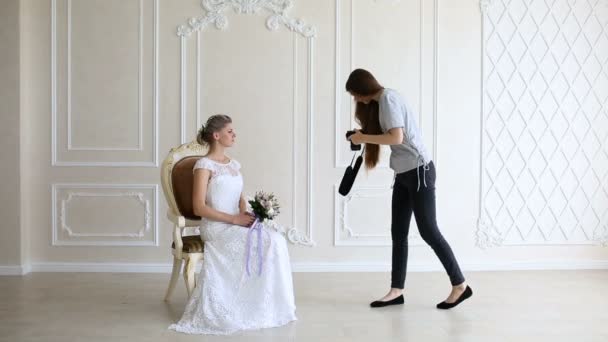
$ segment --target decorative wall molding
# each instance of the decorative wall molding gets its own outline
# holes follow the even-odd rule
[[[153,0],[153,48],[154,52],[153,91],[153,141],[151,145],[153,149],[153,160],[133,162],[129,161],[60,161],[58,156],[57,121],[57,27],[57,0],[51,0],[51,92],[52,136],[51,146],[52,150],[52,166],[83,166],[106,167],[158,167],[158,47],[158,0]],[[143,107],[142,103],[143,73],[143,16],[144,0],[139,0],[139,31],[138,54],[139,58],[138,75],[138,147],[117,147],[73,146],[72,141],[71,78],[71,35],[72,29],[71,8],[72,0],[66,0],[67,32],[67,111],[67,151],[114,152],[144,151],[143,134]]]
[[[186,25],[180,25],[177,30],[178,37],[189,36],[192,32],[199,31],[212,23],[217,29],[222,30],[226,29],[228,25],[228,19],[224,12],[231,9],[240,14],[256,14],[263,10],[271,13],[266,22],[266,26],[269,30],[274,31],[278,30],[281,25],[296,33],[308,38],[313,38],[316,34],[316,29],[300,19],[291,18],[287,13],[292,6],[295,0],[202,0],[202,6],[206,13],[202,16],[198,18],[191,18]]]
[[[61,199],[60,219],[61,227],[63,231],[67,232],[69,237],[120,237],[143,238],[146,232],[150,230],[151,213],[150,208],[150,201],[145,199],[144,193],[140,192],[105,193],[83,192],[69,192],[67,199]],[[116,233],[76,233],[67,223],[67,206],[73,199],[80,197],[122,197],[133,198],[141,204],[144,209],[144,223],[140,229],[136,232]]]
[[[349,205],[354,201],[362,198],[391,197],[392,191],[391,187],[381,186],[355,186],[347,196],[340,195],[338,191],[339,183],[334,186],[334,246],[392,246],[391,231],[390,223],[385,227],[377,227],[378,231],[385,233],[369,234],[358,233],[355,227],[348,224]],[[412,220],[408,237],[410,246],[417,246],[426,245],[421,239],[412,215]]]
[[[608,72],[608,24],[606,3],[583,1],[575,3],[566,0],[529,2],[523,1],[484,0],[479,3],[482,11],[482,32],[483,56],[481,134],[480,202],[476,245],[481,248],[508,245],[537,245],[608,244]]]
[[[492,4],[493,0],[480,0],[480,7],[481,11],[483,14],[487,13],[488,9]]]
[[[278,232],[284,235],[289,242],[295,245],[298,245],[311,247],[315,246],[315,242],[310,239],[310,237],[303,234],[297,229],[295,224],[290,227],[285,227],[281,225],[274,221],[266,222],[267,227],[274,229]]]
[[[61,184],[57,183],[52,185],[52,214],[53,220],[52,245],[57,246],[69,245],[74,246],[158,246],[159,241],[158,222],[158,185],[154,184],[71,184]],[[69,204],[78,198],[90,198],[99,197],[103,198],[122,197],[131,198],[141,205],[144,218],[144,224],[135,230],[118,233],[106,233],[102,232],[86,233],[78,232],[75,227],[69,225],[67,219]],[[153,240],[144,239],[149,231],[153,231]],[[146,198],[144,191],[152,191],[152,198]],[[62,233],[67,234],[68,239],[60,239]],[[60,192],[68,195],[60,199]],[[79,239],[80,238],[100,238],[98,239]],[[103,192],[109,190],[113,192]],[[115,190],[124,190],[119,192]],[[122,240],[118,238],[127,238]]]
[[[138,146],[134,147],[100,147],[88,146],[74,147],[72,140],[72,77],[72,53],[71,49],[72,43],[72,0],[67,0],[67,91],[67,151],[143,151],[143,115],[142,111],[143,65],[143,38],[144,34],[143,21],[144,21],[143,14],[143,0],[139,0],[139,8],[138,25],[139,29],[138,36],[138,97],[137,101],[138,131]]]
[[[282,23],[293,32],[306,39],[308,44],[308,57],[307,64],[308,78],[307,82],[308,94],[307,133],[307,225],[305,235],[296,227],[297,212],[296,201],[297,195],[296,152],[292,154],[293,184],[293,193],[292,202],[294,213],[291,227],[287,228],[288,235],[293,243],[310,246],[315,246],[312,229],[313,213],[313,197],[312,193],[313,181],[313,164],[314,148],[313,144],[314,126],[314,41],[316,34],[316,29],[300,20],[291,19],[286,13],[293,4],[293,0],[281,0],[277,1],[265,0],[203,0],[202,4],[205,14],[199,18],[191,18],[186,25],[180,25],[177,30],[180,41],[181,56],[180,61],[181,84],[180,94],[180,135],[182,144],[189,140],[186,127],[187,115],[187,57],[188,50],[187,45],[192,33],[196,31],[196,97],[195,102],[197,131],[202,122],[200,93],[201,81],[201,68],[200,64],[201,54],[201,39],[200,32],[213,23],[218,30],[226,29],[228,21],[223,12],[231,8],[237,13],[246,14],[255,14],[262,10],[270,11],[274,14],[267,18],[267,27],[272,31],[278,29],[278,23]],[[293,125],[292,130],[294,134],[299,131],[296,124],[297,110],[296,106],[297,90],[298,43],[295,35],[293,42],[294,62],[294,94]],[[292,150],[295,151],[295,143]]]
[[[341,128],[342,105],[342,96],[344,93],[344,86],[345,80],[342,74],[342,64],[341,43],[342,41],[341,0],[335,0],[335,30],[336,34],[335,45],[335,120],[335,126],[337,131]],[[433,116],[433,145],[432,154],[433,158],[437,163],[437,69],[438,15],[438,0],[433,0],[433,55],[432,59],[433,67]],[[338,131],[335,135],[335,168],[346,168],[349,164],[341,157],[340,146],[345,145],[344,136],[344,132]],[[424,53],[423,43],[425,18],[425,2],[420,0],[420,61],[429,60],[423,57]],[[353,33],[354,21],[354,1],[350,0],[351,4],[350,61],[350,70],[354,70],[354,66],[352,62],[354,37]],[[422,101],[423,92],[421,91],[418,99],[420,108],[418,122],[421,129],[424,110],[422,108],[423,99]],[[400,3],[400,0],[373,0],[380,5],[395,4]],[[419,76],[419,82],[422,89],[423,75],[423,69],[421,66]],[[354,120],[351,115],[351,122],[350,129],[354,128]],[[353,114],[353,107],[351,101],[349,112]],[[388,165],[382,165],[378,168],[388,168]]]
[[[187,45],[188,39],[193,32],[197,32],[196,39],[196,112],[196,120],[197,126],[194,134],[202,124],[201,111],[200,86],[201,70],[200,62],[201,52],[201,39],[200,32],[206,28],[209,23],[213,22],[217,17],[215,12],[208,12],[200,18],[191,18],[187,24],[178,26],[177,33],[180,38],[180,72],[181,76],[180,91],[180,140],[182,145],[190,140],[186,127],[187,115],[187,67],[186,62],[188,50]],[[257,14],[261,9],[282,8],[286,12],[293,4],[294,0],[281,0],[277,1],[267,0],[203,0],[203,8],[208,11],[212,8],[223,16],[222,12],[228,9],[233,8],[236,13],[247,14]],[[311,26],[306,26],[315,34],[309,35],[302,35],[308,39],[309,52],[308,69],[309,87],[312,91],[313,66],[314,49],[314,39],[316,35],[316,29]],[[297,41],[294,37],[294,75],[296,74],[297,66]],[[309,90],[309,95],[308,104],[311,111],[314,103],[314,93]],[[221,30],[225,29],[225,26],[215,27]],[[297,88],[296,83],[293,88]]]

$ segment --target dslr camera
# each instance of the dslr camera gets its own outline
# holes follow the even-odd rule
[[[350,147],[351,151],[357,151],[361,150],[361,145],[354,144],[349,138],[351,138],[349,137],[357,132],[353,130],[350,130],[346,132],[346,141],[347,139],[350,143]]]

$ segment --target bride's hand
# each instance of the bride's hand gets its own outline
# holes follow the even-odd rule
[[[250,227],[253,222],[254,222],[255,218],[254,216],[248,213],[240,213],[237,215],[233,216],[232,224],[241,226],[246,227]]]

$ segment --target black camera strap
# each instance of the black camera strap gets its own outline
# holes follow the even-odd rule
[[[355,158],[357,155],[356,151],[353,155],[353,156],[351,160],[350,166],[353,166],[353,162],[355,161]],[[364,145],[361,151],[361,152],[360,156],[362,157],[364,155],[365,149],[366,146]]]

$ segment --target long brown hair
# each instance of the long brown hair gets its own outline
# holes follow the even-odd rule
[[[368,96],[376,94],[380,90],[384,89],[369,71],[362,69],[355,69],[350,75],[346,83],[346,90],[352,94],[363,96]],[[371,100],[368,105],[361,102],[356,102],[355,118],[365,134],[383,134],[379,120],[379,105],[377,101]],[[375,167],[379,161],[380,145],[365,143],[365,164],[367,169],[371,169]]]

